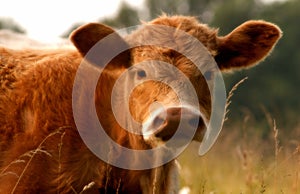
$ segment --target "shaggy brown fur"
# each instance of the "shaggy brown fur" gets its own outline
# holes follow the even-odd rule
[[[73,83],[77,69],[83,58],[93,45],[107,35],[115,32],[110,28],[100,24],[89,24],[78,29],[72,34],[71,39],[77,50],[28,50],[18,51],[0,47],[0,193],[126,193],[176,193],[177,189],[174,184],[174,170],[176,166],[174,161],[156,169],[137,171],[121,169],[107,164],[99,159],[85,146],[78,133],[73,119],[72,106],[72,95]],[[225,37],[218,37],[216,30],[198,22],[195,18],[179,16],[163,16],[154,20],[124,39],[117,37],[108,48],[112,48],[121,44],[143,43],[147,39],[159,36],[147,28],[148,25],[166,25],[180,29],[195,37],[205,45],[210,53],[214,56],[221,70],[228,70],[249,67],[263,59],[271,50],[281,35],[279,28],[272,24],[262,21],[250,21],[243,24]],[[118,76],[130,66],[147,59],[158,59],[174,65],[188,76],[196,89],[200,103],[200,107],[205,110],[204,115],[209,119],[211,103],[208,88],[202,75],[196,75],[196,70],[189,60],[177,53],[162,47],[142,46],[123,53],[111,61],[100,78],[97,86],[95,103],[97,108],[99,119],[107,133],[119,144],[134,149],[146,149],[151,148],[151,144],[145,142],[141,136],[131,134],[119,126],[114,117],[110,105],[110,97],[113,85]],[[174,103],[175,95],[169,87],[153,82],[149,82],[136,88],[131,95],[130,104],[131,113],[136,120],[143,122],[149,115],[148,108],[153,101],[159,101],[165,104]],[[174,37],[176,44],[180,47],[187,45]],[[86,59],[92,63],[98,63],[92,59]],[[95,67],[93,71],[99,71],[99,67]],[[200,141],[200,137],[194,139]]]

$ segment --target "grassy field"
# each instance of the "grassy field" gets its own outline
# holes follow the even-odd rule
[[[270,132],[269,137],[263,140],[256,133],[252,133],[253,129],[241,126],[232,128],[225,124],[225,126],[217,142],[211,150],[205,155],[200,158],[197,154],[199,145],[193,144],[180,156],[179,161],[181,165],[181,183],[182,187],[188,187],[192,194],[278,194],[300,194],[300,128],[293,130],[296,134],[291,134],[287,138],[283,130],[277,129],[274,124]]]

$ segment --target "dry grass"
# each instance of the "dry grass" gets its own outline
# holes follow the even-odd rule
[[[180,174],[182,187],[187,187],[186,190],[190,190],[190,193],[195,194],[272,194],[300,194],[300,137],[294,136],[294,138],[285,138],[283,142],[280,142],[281,134],[284,135],[283,130],[278,129],[275,121],[271,124],[272,130],[270,130],[270,138],[266,140],[260,139],[257,135],[252,133],[251,125],[247,123],[248,119],[246,117],[245,124],[241,125],[228,126],[226,125],[218,141],[211,151],[202,157],[197,156],[199,144],[192,144],[179,158],[181,166]],[[0,172],[0,176],[7,176],[5,175],[17,176],[17,181],[15,187],[11,193],[15,193],[15,190],[35,155],[39,153],[52,157],[49,153],[42,149],[43,145],[48,139],[55,135],[61,135],[61,140],[58,145],[59,156],[58,160],[60,164],[61,149],[63,145],[64,127],[46,137],[44,141],[34,150],[25,153]],[[20,175],[6,170],[11,166],[18,163],[23,163],[24,168]],[[84,193],[94,186],[95,182],[91,182],[83,188],[81,192],[76,192],[74,188],[72,193],[79,194]],[[300,127],[294,130],[300,132]]]
[[[270,129],[270,138],[266,139],[260,138],[258,133],[252,131],[259,131],[250,126],[254,123],[249,123],[250,116],[247,116],[242,123],[231,125],[226,124],[216,144],[211,151],[202,157],[197,156],[199,145],[193,144],[183,153],[179,159],[182,165],[181,176],[181,181],[182,187],[189,187],[190,193],[205,194],[300,194],[300,126],[295,129],[296,133],[289,136],[285,135],[281,139],[285,140],[282,144],[280,141],[280,131],[270,113],[264,110],[266,119]],[[240,85],[248,78],[246,77],[234,85],[228,96],[226,109],[228,114],[231,97]],[[266,129],[260,129],[261,131]]]
[[[44,144],[48,141],[47,140],[56,135],[60,135],[60,141],[58,144],[58,172],[60,175],[61,169],[61,154],[63,143],[63,139],[65,135],[65,130],[71,127],[60,127],[52,133],[45,137],[45,139],[38,145],[36,149],[31,150],[23,154],[18,158],[0,171],[0,177],[3,176],[8,176],[8,175],[12,176],[16,176],[17,178],[16,182],[10,193],[11,194],[17,193],[16,192],[17,187],[18,188],[19,184],[23,178],[24,174],[28,171],[28,168],[33,160],[37,154],[44,154],[48,157],[53,157],[50,153],[43,149]],[[71,185],[71,189],[74,194],[82,194],[89,190],[90,189],[95,186],[95,182],[90,182],[89,184],[84,186],[82,190],[78,193]],[[20,174],[7,170],[11,167],[10,166],[18,164],[21,163],[25,165],[23,169]],[[57,193],[61,193],[58,190]],[[27,159],[22,159],[25,158]]]
[[[192,194],[263,194],[300,194],[300,127],[294,130],[299,132],[293,139],[285,137],[284,142],[280,142],[281,136],[284,136],[284,130],[277,128],[276,122],[269,119],[269,124],[272,129],[270,132],[270,138],[266,140],[260,139],[257,135],[252,133],[251,124],[247,123],[248,118],[245,118],[244,124],[231,126],[225,125],[220,137],[216,144],[211,151],[202,157],[197,156],[199,144],[193,144],[181,155],[179,159],[181,166],[180,174],[182,187],[187,187],[186,190],[190,190]],[[58,145],[59,156],[58,160],[60,164],[61,149],[63,145],[64,127],[46,137],[36,149],[26,153],[14,161],[6,168],[0,172],[0,176],[5,176],[9,174],[18,177],[15,187],[11,193],[15,193],[15,190],[35,155],[41,153],[51,157],[48,152],[42,149],[43,145],[48,139],[57,134],[61,135],[61,140]],[[6,171],[10,165],[14,165],[21,162],[25,166],[21,174]],[[92,182],[87,185],[80,192],[72,191],[76,194],[83,194],[96,184]],[[59,164],[59,173],[61,168]]]
[[[202,157],[196,156],[198,145],[192,144],[183,154],[179,159],[182,166],[181,177],[182,186],[187,186],[191,189],[191,193],[204,194],[296,194],[300,194],[300,137],[293,139],[285,140],[283,144],[279,141],[280,131],[274,122],[270,136],[274,137],[267,140],[263,140],[247,131],[241,127],[236,126],[235,129],[231,128],[225,127],[221,136],[211,151]],[[250,127],[247,128],[251,131]]]

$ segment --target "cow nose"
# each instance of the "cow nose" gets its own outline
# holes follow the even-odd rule
[[[196,137],[198,132],[199,134],[199,130],[202,131],[204,130],[204,123],[202,118],[200,114],[196,111],[189,108],[176,107],[172,107],[170,108],[164,109],[157,114],[153,119],[152,126],[157,129],[154,133],[155,137],[159,138],[164,141],[167,141],[172,138],[172,136],[176,133],[177,129],[180,129],[180,131],[178,131],[178,135],[176,135],[176,137],[184,139],[186,139],[193,136],[194,135],[190,133],[195,133]],[[180,128],[179,127],[180,124]]]

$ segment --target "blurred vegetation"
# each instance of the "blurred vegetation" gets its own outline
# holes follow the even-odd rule
[[[300,15],[300,1],[294,0],[286,1],[279,3],[266,4],[253,0],[230,0],[231,6],[223,6],[217,10],[212,25],[220,27],[220,34],[224,35],[240,23],[250,19],[261,19],[276,23],[283,30],[283,36],[271,55],[260,65],[252,69],[241,71],[232,75],[225,76],[228,89],[245,76],[250,77],[238,90],[236,94],[233,98],[233,103],[230,114],[232,118],[239,116],[245,117],[250,115],[252,119],[263,125],[267,124],[265,121],[272,118],[277,121],[279,128],[283,128],[287,132],[299,125],[300,101],[299,102],[300,92],[300,69],[299,65],[300,59],[300,44],[296,44],[300,42],[300,28],[297,19]],[[262,136],[265,137],[268,131],[262,131]],[[243,13],[239,10],[244,9]],[[243,8],[244,4],[247,8]]]
[[[112,27],[121,28],[127,27],[139,24],[140,22],[139,18],[138,11],[133,8],[128,4],[126,2],[122,2],[120,6],[116,16],[111,18],[105,18],[100,21],[100,22],[110,26]]]
[[[0,29],[7,29],[11,30],[15,32],[21,33],[25,33],[25,30],[18,24],[12,19],[11,18],[1,17],[0,20]]]
[[[111,18],[106,18],[98,21],[119,28],[140,24],[139,19],[150,20],[164,13],[173,15],[177,14],[192,15],[197,17],[201,21],[219,29],[219,35],[225,35],[242,23],[251,19],[261,19],[276,23],[283,30],[283,36],[271,55],[257,67],[248,70],[244,70],[228,75],[224,75],[227,88],[230,90],[232,86],[244,77],[250,78],[239,87],[232,99],[233,103],[230,107],[229,118],[229,126],[246,118],[251,120],[261,134],[263,138],[267,137],[269,126],[274,118],[277,122],[279,128],[283,128],[288,134],[291,130],[300,125],[299,119],[300,109],[300,68],[299,64],[300,60],[300,30],[298,18],[300,18],[300,1],[296,0],[276,1],[265,3],[261,0],[229,0],[225,1],[219,0],[145,0],[145,5],[141,10],[137,10],[131,7],[126,3],[122,3],[119,10],[115,16]]]
[[[300,175],[300,149],[299,140],[289,140],[284,142],[284,146],[277,147],[276,144],[279,143],[280,136],[276,137],[275,133],[272,129],[268,135],[273,138],[269,141],[264,141],[263,139],[257,138],[256,134],[251,134],[251,126],[245,126],[241,129],[237,125],[238,129],[231,129],[219,137],[217,142],[209,152],[200,158],[197,154],[200,145],[193,143],[180,155],[179,160],[181,167],[180,173],[181,187],[187,187],[191,190],[190,194],[300,194],[300,185],[299,181]]]

